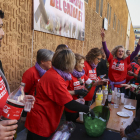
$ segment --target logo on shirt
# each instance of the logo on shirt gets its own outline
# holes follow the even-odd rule
[[[124,71],[124,63],[120,63],[116,68],[117,63],[115,62],[113,62],[112,69],[120,71]]]
[[[96,71],[94,70],[89,70],[89,78],[92,80],[96,80],[97,78]]]
[[[3,80],[1,80],[0,83],[0,99],[5,95],[7,91]]]
[[[81,84],[79,83],[81,82],[77,81],[73,83],[74,87],[79,86]],[[83,83],[84,83],[84,79],[81,79]]]
[[[93,71],[91,70],[89,70],[89,73],[94,73],[94,69]]]

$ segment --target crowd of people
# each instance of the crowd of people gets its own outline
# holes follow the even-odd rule
[[[27,136],[27,140],[45,140],[53,134],[57,128],[62,117],[63,111],[65,111],[66,121],[75,121],[78,117],[79,112],[90,113],[93,118],[95,117],[94,113],[90,106],[94,101],[94,96],[96,92],[98,87],[102,85],[111,84],[112,90],[116,87],[121,89],[121,92],[126,92],[126,96],[129,98],[136,98],[138,103],[137,106],[137,114],[132,124],[125,129],[123,128],[120,129],[120,133],[122,137],[126,136],[130,139],[135,138],[140,138],[140,98],[139,94],[140,72],[140,56],[136,57],[140,49],[140,39],[137,46],[137,47],[131,55],[130,49],[125,52],[124,46],[117,46],[110,52],[107,47],[105,39],[105,32],[103,28],[101,31],[102,44],[102,48],[93,48],[89,51],[85,57],[80,54],[74,54],[70,48],[67,45],[63,44],[58,45],[55,52],[45,49],[41,49],[37,51],[36,64],[25,72],[22,77],[22,82],[26,84],[25,89],[26,98],[35,97],[35,101],[34,106],[31,111],[27,115],[25,125],[28,131]],[[0,140],[11,140],[16,132],[15,130],[18,126],[16,120],[0,120]],[[7,94],[2,98],[0,98],[0,114],[1,116],[2,109],[10,91],[7,81],[2,71],[0,70],[1,77],[4,82],[7,92]],[[0,9],[0,43],[4,34],[4,32],[2,28],[3,24],[4,13]],[[78,99],[82,97],[85,102],[84,104],[79,103]],[[92,86],[89,91],[86,87],[86,84]],[[132,90],[127,91],[128,87]],[[101,77],[104,74],[105,78]]]

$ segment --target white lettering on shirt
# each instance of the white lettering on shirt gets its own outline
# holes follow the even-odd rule
[[[0,81],[0,100],[7,92],[3,79]]]
[[[120,71],[124,71],[124,63],[120,63],[116,68],[117,63],[115,62],[113,62],[112,69]]]

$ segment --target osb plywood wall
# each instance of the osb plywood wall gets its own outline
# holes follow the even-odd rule
[[[46,48],[54,51],[57,45],[62,43],[66,44],[75,52],[85,55],[91,48],[96,47],[100,47],[102,46],[100,34],[100,28],[102,28],[103,18],[107,16],[107,2],[109,2],[112,8],[111,17],[111,23],[107,32],[106,33],[106,38],[108,47],[110,50],[117,45],[124,45],[125,47],[128,15],[128,11],[125,0],[104,0],[103,7],[103,14],[102,18],[98,13],[95,12],[96,6],[96,0],[89,0],[88,4],[85,3],[85,10],[86,8],[85,15],[86,19],[85,20],[86,23],[85,41],[81,41],[58,36],[45,33],[36,31],[34,33],[34,37],[33,34],[33,0],[0,0],[0,7],[5,13],[4,24],[3,29],[4,27],[5,34],[0,51],[0,58],[2,62],[5,74],[10,86],[11,91],[18,87],[21,81],[23,73],[35,63],[37,49]],[[117,16],[117,20],[119,19],[123,27],[122,33],[117,31],[113,29],[113,23],[114,11]],[[34,38],[33,43],[33,55],[32,54],[32,35]],[[134,34],[131,34],[132,43],[134,38]],[[116,27],[117,29],[117,22]],[[100,12],[100,7],[99,10]],[[133,50],[133,46],[132,47]]]

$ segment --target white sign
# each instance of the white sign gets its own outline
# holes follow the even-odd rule
[[[85,11],[84,0],[34,0],[34,30],[36,30],[49,33],[76,39],[80,40],[84,40],[85,30]]]

